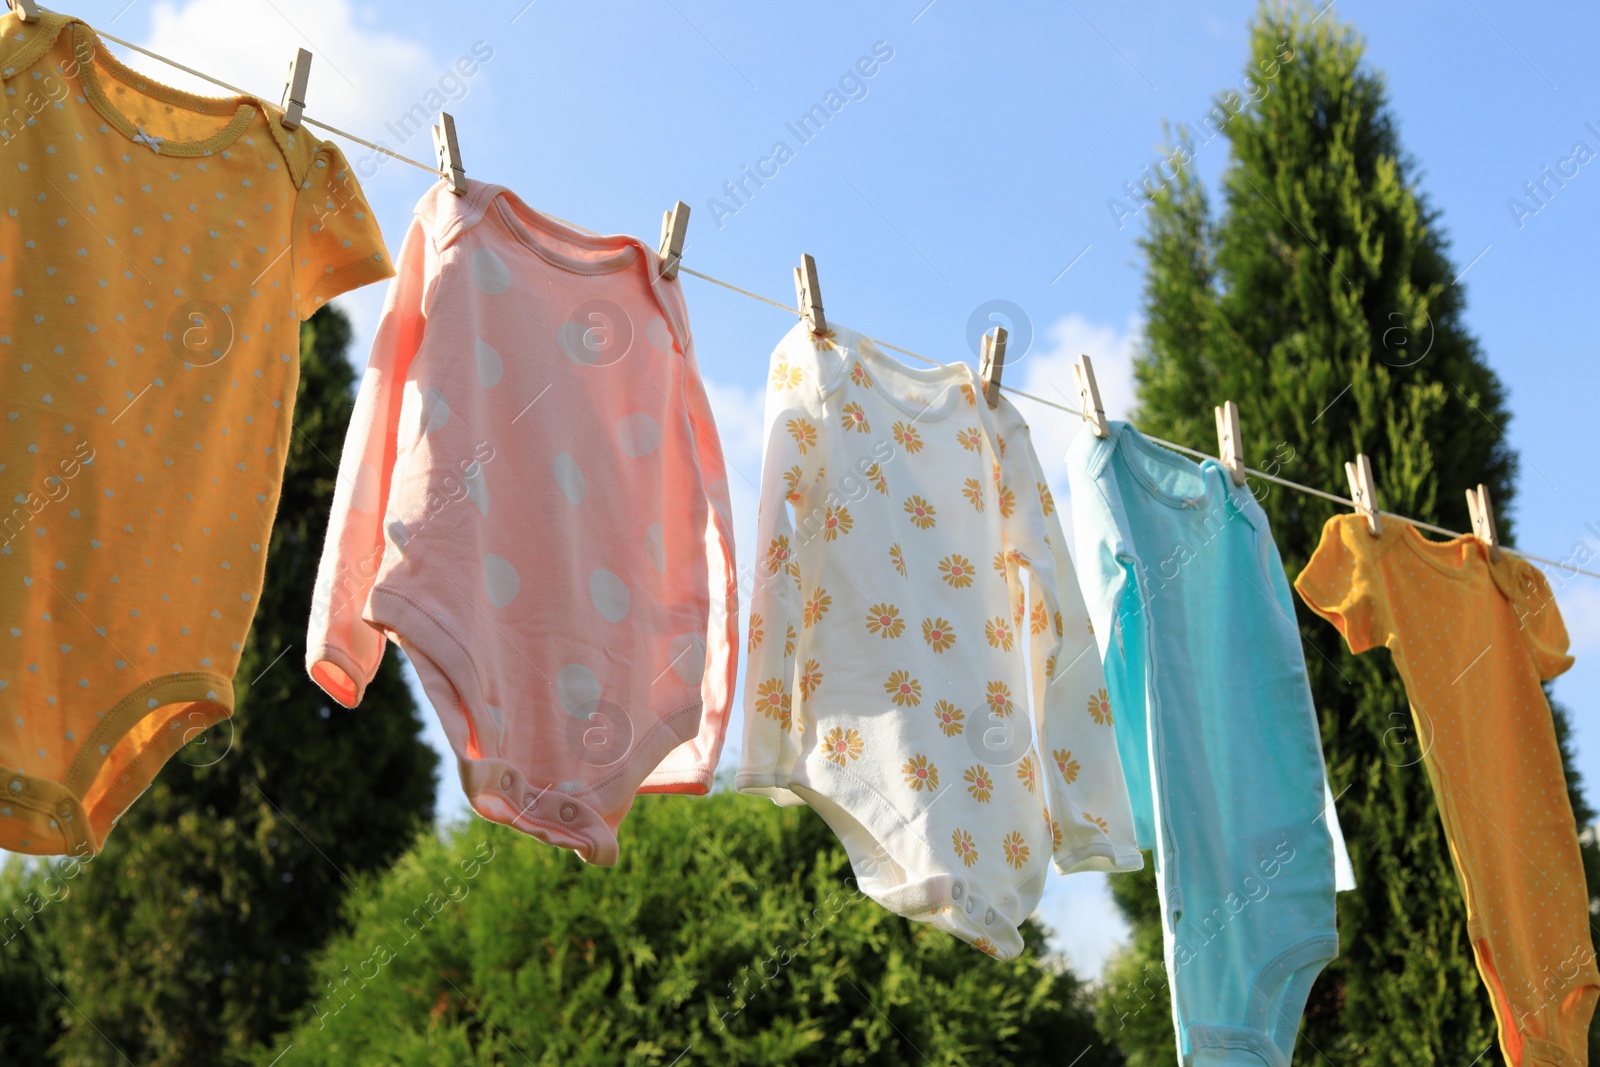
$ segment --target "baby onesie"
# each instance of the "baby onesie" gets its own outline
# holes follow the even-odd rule
[[[1004,398],[993,411],[977,395],[982,385],[966,364],[912,370],[886,357],[868,338],[837,325],[816,339],[801,322],[771,355],[755,588],[750,623],[744,742],[737,787],[784,804],[809,803],[843,841],[860,888],[893,912],[937,926],[1004,960],[1022,951],[1019,926],[1040,900],[1051,858],[1060,872],[1141,868],[1100,665],[1052,499],[1019,414]]]
[[[1264,513],[1252,495],[1213,460],[1200,465],[1150,442],[1125,422],[1112,422],[1108,439],[1080,432],[1067,454],[1077,553],[1117,718],[1117,735],[1130,786],[1140,845],[1154,850],[1173,1012],[1181,1062],[1188,1067],[1288,1067],[1308,992],[1322,967],[1337,955],[1335,842],[1342,842],[1327,789],[1320,739],[1288,583]]]
[[[277,506],[297,388],[300,323],[331,296],[393,273],[377,227],[338,148],[282,126],[280,110],[253,97],[205,98],[165,87],[117,62],[86,24],[54,12],[24,24],[9,12],[0,17],[0,67],[7,116],[0,134],[0,476],[0,848],[39,855],[98,852],[111,826],[183,744],[233,711],[233,677],[262,586],[265,551]]]
[[[538,214],[503,187],[471,181],[461,197],[439,182],[420,201],[406,236],[349,429],[309,627],[307,665],[313,679],[346,707],[358,704],[392,636],[410,658],[451,742],[466,795],[478,813],[607,866],[615,862],[617,828],[638,792],[707,793],[722,744],[737,663],[737,599],[727,489],[719,440],[698,374],[680,285],[660,278],[656,254],[633,237],[589,237]]]
[[[1358,514],[1329,519],[1317,550],[1294,584],[1307,605],[1338,627],[1355,654],[1380,645],[1389,648],[1406,688],[1427,768],[1466,905],[1469,937],[1495,1012],[1504,1059],[1513,1067],[1580,1067],[1587,1062],[1587,1036],[1600,985],[1593,952],[1585,876],[1552,716],[1540,684],[1571,667],[1567,634],[1551,590],[1537,567],[1507,553],[1491,562],[1482,544],[1468,535],[1446,542],[1429,541],[1412,525],[1385,516],[1382,536],[1372,537]]]

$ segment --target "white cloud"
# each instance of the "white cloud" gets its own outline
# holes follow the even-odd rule
[[[289,62],[301,46],[314,54],[306,108],[313,117],[415,155],[429,156],[431,147],[425,121],[418,134],[402,124],[406,111],[447,78],[445,88],[455,95],[482,80],[481,75],[469,81],[448,77],[455,56],[436,58],[426,44],[376,29],[344,0],[279,0],[267,5],[241,4],[234,0],[191,0],[187,4],[159,3],[153,8],[150,33],[141,45],[276,103],[281,95]],[[199,94],[215,96],[222,92],[214,85],[133,51],[117,49],[123,60],[161,82]],[[343,144],[354,161],[358,146]]]
[[[1049,947],[1065,956],[1074,973],[1081,979],[1092,981],[1098,979],[1108,958],[1129,939],[1129,927],[1112,899],[1107,874],[1086,872],[1063,877],[1052,874],[1034,917],[1050,928]]]
[[[1006,381],[1044,399],[1078,408],[1078,393],[1073,367],[1082,353],[1090,356],[1107,418],[1125,418],[1134,405],[1133,356],[1139,329],[1138,320],[1130,318],[1122,329],[1098,324],[1072,313],[1050,324],[1030,351],[1019,360],[1008,360]],[[1065,452],[1084,424],[1075,416],[1022,399],[1013,399],[1030,423],[1032,441],[1051,486],[1065,483]]]

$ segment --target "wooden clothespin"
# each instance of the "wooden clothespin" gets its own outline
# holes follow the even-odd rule
[[[1374,537],[1382,535],[1382,527],[1370,458],[1362,452],[1354,463],[1346,462],[1345,467],[1353,501],[1357,512],[1365,516],[1369,532]]]
[[[449,113],[441,112],[439,122],[432,126],[433,139],[441,176],[448,182],[452,192],[457,195],[466,193],[465,172],[461,157],[454,119]]]
[[[1227,469],[1234,484],[1243,487],[1247,481],[1247,470],[1241,454],[1239,410],[1235,402],[1229,400],[1222,406],[1214,407],[1220,459],[1223,466]]]
[[[39,5],[32,0],[10,0],[10,6],[21,22],[38,22],[40,15]]]
[[[685,242],[687,224],[690,213],[690,207],[681,200],[676,202],[672,210],[663,213],[661,235],[658,249],[661,262],[661,278],[668,280],[676,279]]]
[[[304,48],[300,48],[289,66],[285,88],[280,102],[283,109],[282,125],[289,129],[297,129],[300,125],[305,105],[312,54]]]
[[[795,268],[794,274],[798,304],[802,318],[807,322],[810,332],[816,336],[825,332],[827,328],[820,292],[815,261],[811,254],[803,254],[800,267]]]
[[[993,408],[997,407],[1000,395],[1000,388],[1005,360],[1008,335],[1004,326],[996,326],[992,332],[986,332],[982,339],[980,358],[980,372],[984,387],[984,394],[989,407]]]
[[[1080,397],[1080,412],[1095,436],[1106,439],[1110,436],[1109,429],[1090,359],[1086,354],[1081,354],[1079,360],[1074,366]]]
[[[1486,547],[1490,560],[1498,560],[1500,555],[1497,531],[1487,486],[1481,483],[1474,489],[1467,489],[1466,493],[1474,536]]]

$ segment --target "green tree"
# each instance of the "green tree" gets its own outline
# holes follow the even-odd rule
[[[1168,439],[1196,443],[1214,439],[1212,405],[1231,397],[1241,404],[1245,454],[1250,464],[1314,486],[1343,490],[1343,463],[1363,451],[1372,457],[1382,506],[1456,529],[1469,529],[1463,490],[1487,483],[1508,542],[1516,457],[1505,442],[1505,393],[1463,322],[1464,300],[1438,216],[1415,185],[1416,166],[1403,154],[1381,75],[1364,63],[1362,42],[1336,16],[1298,3],[1261,7],[1250,28],[1248,73],[1271,90],[1252,106],[1230,93],[1216,102],[1230,157],[1221,181],[1221,212],[1215,216],[1190,165],[1154,196],[1142,245],[1146,257],[1145,336],[1137,367],[1141,428]],[[1385,651],[1350,656],[1337,632],[1300,606],[1300,624],[1332,782],[1360,889],[1339,897],[1341,956],[1322,973],[1308,1005],[1294,1062],[1451,1067],[1497,1062],[1494,1016],[1471,955],[1463,905],[1399,675]],[[1151,883],[1134,875],[1115,878],[1114,893],[1135,930],[1130,947],[1110,965],[1099,1000],[1099,1025],[1136,1066],[1171,1062],[1173,1037],[1160,958],[1159,916]],[[1305,565],[1333,504],[1254,481],[1291,579]],[[1202,151],[1205,132],[1184,129],[1174,139],[1184,158]],[[1580,821],[1592,819],[1568,760],[1568,783]],[[1555,709],[1558,735],[1566,735],[1565,714]]]
[[[895,916],[858,892],[838,840],[815,813],[718,791],[706,799],[642,796],[623,825],[619,865],[612,869],[585,866],[573,856],[481,819],[453,829],[445,841],[428,834],[387,875],[367,879],[346,899],[351,931],[333,941],[317,965],[317,997],[303,1013],[300,1025],[257,1059],[263,1066],[290,1047],[299,1065],[645,1065],[1056,1064],[1077,1061],[1080,1067],[1121,1063],[1094,1033],[1084,988],[1070,973],[1042,958],[1043,930],[1025,924],[1026,953],[1004,964],[939,930]]]
[[[64,1006],[60,992],[51,985],[59,978],[55,949],[46,931],[51,909],[68,896],[71,885],[48,866],[30,858],[11,856],[0,862],[0,989],[6,994],[0,998],[0,1063],[44,1064],[50,1062],[50,1049],[62,1031],[58,1008]]]
[[[235,715],[183,749],[121,820],[104,849],[72,884],[72,897],[45,914],[60,950],[60,986],[82,1013],[58,1002],[62,1064],[218,1065],[242,1062],[246,1050],[272,1036],[309,994],[309,954],[340,926],[338,903],[354,877],[386,866],[407,847],[418,824],[432,818],[437,757],[421,738],[422,721],[394,657],[387,657],[358,711],[346,712],[312,684],[302,666],[307,620],[344,435],[353,405],[353,370],[345,357],[351,329],[343,313],[326,307],[302,326],[300,372],[292,438],[260,602],[235,679]]]

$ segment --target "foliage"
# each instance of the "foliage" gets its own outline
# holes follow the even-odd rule
[[[825,1064],[1051,1064],[1069,1062],[1087,1048],[1079,1067],[1120,1063],[1096,1038],[1079,981],[1041,958],[1043,931],[1028,922],[1024,956],[1001,964],[945,933],[888,912],[856,890],[843,850],[814,812],[719,791],[704,799],[642,796],[622,826],[620,863],[613,869],[586,866],[573,855],[482,820],[452,829],[444,841],[425,835],[387,878],[366,879],[348,901],[351,931],[333,942],[317,966],[317,996],[294,1031],[258,1059],[263,1066],[292,1044],[295,1064],[518,1065]]]

